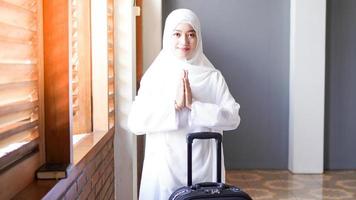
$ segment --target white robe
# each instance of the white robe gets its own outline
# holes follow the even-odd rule
[[[186,134],[190,132],[207,131],[221,132],[225,130],[236,129],[240,122],[239,111],[240,106],[233,98],[221,73],[215,69],[202,52],[201,40],[200,42],[197,55],[192,62],[178,61],[165,50],[166,44],[161,52],[142,78],[139,92],[132,105],[128,121],[128,127],[134,134],[146,134],[145,156],[140,189],[140,200],[167,200],[174,190],[187,184],[187,153]],[[216,143],[212,140],[195,140],[193,144],[192,169],[193,184],[199,182],[216,181]],[[193,97],[193,102],[190,110],[186,108],[182,111],[176,111],[174,104],[178,83],[181,79],[183,69],[187,70]],[[200,38],[200,28],[196,17],[191,21],[192,14],[190,10],[183,20],[192,23]],[[222,176],[223,182],[225,175],[224,160],[222,156]],[[169,27],[166,20],[165,37],[167,41],[166,27]],[[170,27],[175,27],[173,22]]]
[[[129,127],[131,131],[138,134],[142,133],[146,133],[146,141],[144,165],[141,182],[140,200],[166,200],[173,191],[182,186],[186,185],[187,179],[187,167],[186,134],[190,132],[205,131],[213,131],[220,132],[237,128],[240,121],[239,114],[239,105],[231,95],[221,73],[216,70],[209,73],[204,79],[203,84],[196,85],[194,81],[196,78],[190,70],[189,77],[193,96],[192,111],[186,110],[180,112],[175,110],[173,96],[171,96],[172,101],[160,101],[151,94],[153,98],[141,98],[140,93],[136,98],[132,106],[129,118]],[[208,181],[215,181],[216,173],[216,168],[215,141],[195,141],[193,144],[193,183]],[[224,165],[222,165],[223,176],[224,178]],[[146,86],[141,85],[142,89]],[[164,89],[159,92],[166,91]],[[156,96],[163,96],[164,94]]]

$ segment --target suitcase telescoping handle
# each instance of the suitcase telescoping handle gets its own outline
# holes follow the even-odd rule
[[[221,150],[222,136],[220,133],[212,132],[198,132],[196,133],[189,133],[187,136],[187,152],[188,156],[187,168],[188,172],[187,185],[190,186],[192,185],[192,144],[194,139],[214,139],[216,140],[217,150],[217,182],[221,184]]]

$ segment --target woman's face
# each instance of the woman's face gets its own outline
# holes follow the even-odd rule
[[[192,58],[194,54],[194,50],[196,49],[197,43],[197,38],[195,30],[194,30],[190,24],[186,23],[179,23],[173,32],[172,38],[174,55],[180,59],[184,59],[188,60]]]

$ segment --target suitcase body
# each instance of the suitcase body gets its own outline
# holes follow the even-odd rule
[[[221,183],[211,182],[205,182],[203,183],[199,183],[192,186],[185,186],[176,190],[171,196],[169,200],[197,200],[201,199],[208,200],[217,200],[215,199],[224,200],[251,200],[251,198],[247,194],[236,187]]]
[[[238,188],[234,186],[226,185],[228,184],[221,183],[221,149],[222,137],[220,133],[206,132],[201,132],[199,133],[192,133],[187,135],[187,141],[188,167],[187,165],[188,171],[187,186],[181,187],[171,194],[169,200],[200,200],[198,199],[211,200],[215,199],[224,200],[253,200],[249,195]],[[217,182],[205,182],[192,185],[192,144],[194,139],[215,139],[217,143]]]

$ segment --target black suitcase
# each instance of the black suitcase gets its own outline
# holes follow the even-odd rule
[[[215,199],[224,200],[253,200],[249,195],[238,188],[234,186],[226,185],[228,184],[221,183],[221,150],[222,136],[220,133],[206,132],[200,132],[198,133],[191,133],[187,135],[187,140],[188,168],[187,186],[181,187],[171,194],[169,200],[200,200],[198,199],[211,200]],[[192,185],[192,144],[194,139],[215,139],[217,144],[217,182],[205,182]]]

